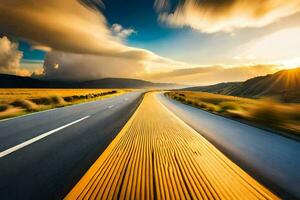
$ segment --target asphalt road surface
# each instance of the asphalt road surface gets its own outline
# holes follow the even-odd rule
[[[158,98],[163,104],[180,118],[200,133],[236,163],[257,179],[285,198],[292,199],[300,199],[300,142],[254,127],[226,118],[186,105],[166,97],[162,93],[158,94]]]
[[[103,195],[142,195],[168,195],[172,197],[175,193],[184,197],[199,197],[207,194],[213,197],[238,197],[246,191],[255,198],[262,194],[266,198],[276,198],[262,186],[241,170],[243,169],[258,180],[282,196],[288,198],[299,198],[300,172],[300,146],[299,142],[250,126],[191,107],[169,99],[160,94],[149,96],[135,114],[131,121],[127,122],[141,100],[142,92],[134,92],[104,100],[80,104],[0,121],[0,199],[62,199],[72,190],[71,197],[83,188],[77,186],[83,186],[89,175],[82,176],[91,170],[101,168],[106,164],[103,160],[109,159],[115,164],[102,173],[108,172],[108,178],[97,183],[114,185],[110,188],[120,191],[116,193],[108,193],[104,186],[96,195],[104,191]],[[119,180],[132,180],[127,187],[136,185],[144,190],[133,187],[120,190],[123,182]],[[152,177],[152,190],[146,186],[145,177]],[[112,154],[115,148],[125,148],[120,158],[118,154]],[[230,161],[212,145],[205,140],[200,134],[206,138],[232,160]],[[121,174],[125,176],[116,176],[119,182],[113,182],[112,174]],[[133,162],[129,167],[121,167],[126,161]],[[127,139],[122,144],[120,138],[125,135]],[[174,155],[167,149],[174,149]],[[217,189],[221,185],[225,190]],[[205,159],[199,163],[197,159]],[[239,165],[242,169],[235,165],[232,161]],[[144,154],[146,159],[140,159]],[[210,187],[205,186],[209,181]],[[188,123],[192,128],[181,121]],[[207,192],[202,193],[201,188]],[[191,182],[190,186],[184,185]],[[123,177],[133,177],[128,179]]]
[[[70,106],[32,114],[7,120],[0,121],[0,199],[62,199],[72,188],[100,155],[124,125],[135,110],[141,99],[141,92],[133,92],[107,99]]]
[[[78,183],[67,196],[65,200],[84,199],[135,199],[140,200],[149,199],[213,199],[232,200],[241,199],[246,200],[277,199],[279,198],[255,180],[229,159],[197,132],[177,117],[158,101],[154,93],[147,93],[138,109],[117,136]]]

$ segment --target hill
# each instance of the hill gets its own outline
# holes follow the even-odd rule
[[[95,80],[76,82],[52,81],[50,81],[37,79],[29,77],[24,77],[4,74],[0,74],[0,88],[134,88],[138,89],[155,88],[173,88],[178,87],[176,84],[158,83],[135,79],[115,78],[106,78]]]
[[[222,83],[214,85],[188,88],[183,89],[185,90],[196,91],[201,91],[221,94],[237,96],[248,97],[255,97],[253,98],[262,97],[274,97],[285,102],[300,102],[300,68],[295,68],[297,69],[281,70],[276,73],[264,76],[256,77],[248,80],[244,82]]]
[[[39,86],[41,87],[45,87],[46,83],[46,82],[41,81],[37,79],[35,79],[28,77],[15,76],[15,75],[0,74],[0,87],[3,88],[23,88],[28,86],[35,87]]]
[[[184,90],[193,91],[198,91],[214,93],[221,94],[230,94],[234,89],[242,84],[242,82],[228,82],[226,83],[220,83],[213,85],[205,86],[201,86],[185,88]]]
[[[81,87],[86,88],[95,88],[99,87],[100,84],[101,88],[171,88],[176,87],[176,84],[161,83],[157,83],[141,80],[135,79],[115,78],[103,78],[103,79],[87,81],[79,83]]]

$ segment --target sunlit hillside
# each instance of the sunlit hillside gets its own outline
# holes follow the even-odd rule
[[[187,90],[196,91],[200,91],[216,93],[236,96],[253,97],[257,98],[258,97],[266,97],[266,96],[274,98],[280,100],[284,102],[300,102],[300,67],[295,69],[283,70],[276,73],[265,76],[257,77],[248,80],[244,82],[221,83],[216,85],[199,87],[187,88]]]

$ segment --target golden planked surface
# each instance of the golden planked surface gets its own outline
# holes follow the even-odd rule
[[[183,122],[172,113],[165,108],[156,98],[154,93],[148,93],[137,110],[117,136],[103,153],[83,177],[66,197],[66,199],[227,199],[231,200],[236,199],[279,199],[226,157],[203,137]]]

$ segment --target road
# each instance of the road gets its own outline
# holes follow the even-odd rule
[[[300,143],[297,141],[257,128],[226,118],[177,102],[166,97],[162,94],[158,94],[158,99],[169,109],[189,125],[200,133],[231,159],[258,180],[262,182],[269,187],[276,191],[282,196],[286,198],[296,198],[300,199]]]
[[[133,92],[107,99],[50,110],[29,115],[0,121],[0,199],[62,199],[71,189],[89,168],[104,150],[128,120],[138,105],[141,97],[141,92]]]
[[[202,136],[176,116],[160,103],[154,93],[147,93],[138,109],[117,136],[67,196],[66,199],[170,199],[242,199],[277,199],[277,197],[250,176],[225,156]]]

